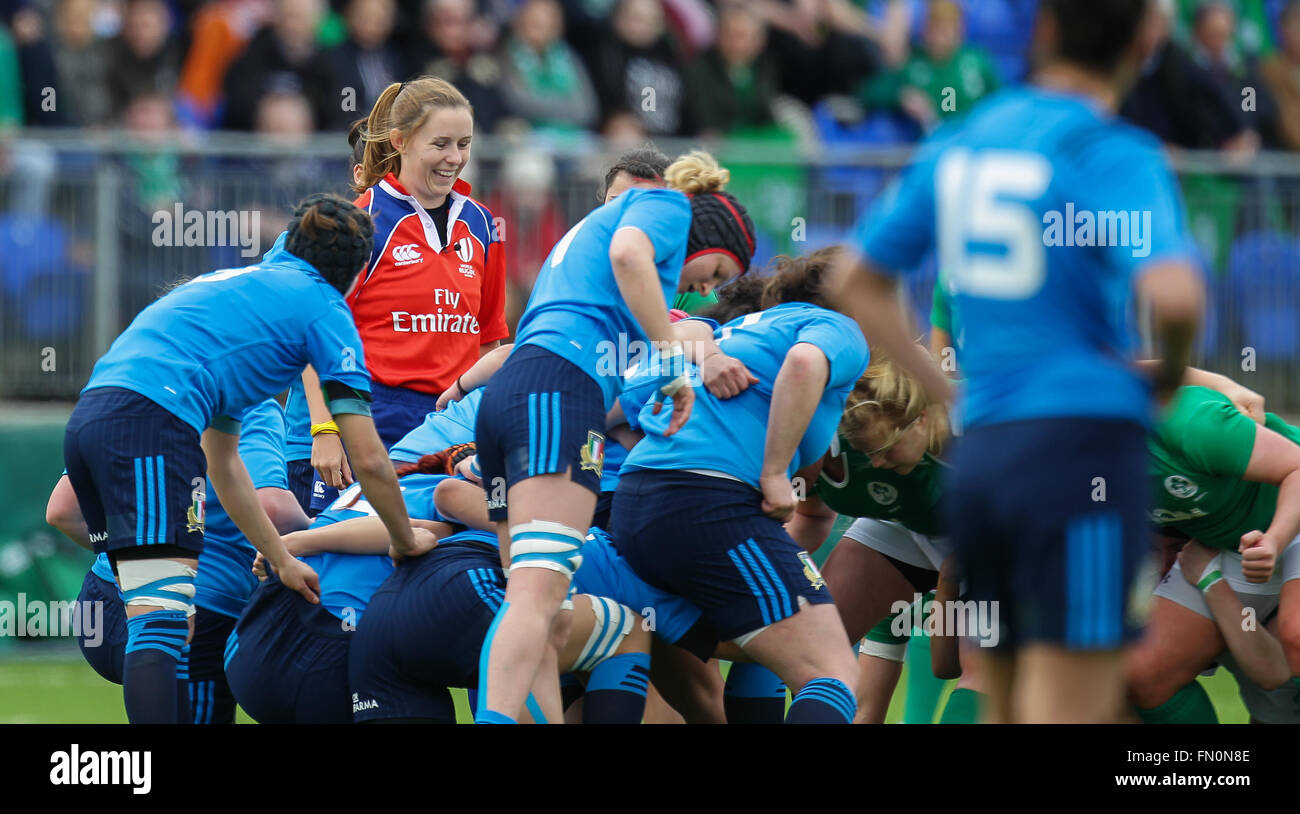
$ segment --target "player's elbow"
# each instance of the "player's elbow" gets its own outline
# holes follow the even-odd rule
[[[306,528],[308,524],[308,518],[291,492],[276,488],[265,488],[259,490],[258,496],[260,504],[279,534],[285,534]]]
[[[819,379],[824,382],[829,375],[829,362],[824,352],[816,346],[808,343],[798,343],[787,352],[783,366],[782,372],[797,377],[802,383]]]

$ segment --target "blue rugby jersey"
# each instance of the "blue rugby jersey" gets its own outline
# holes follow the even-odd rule
[[[690,202],[683,193],[666,189],[632,189],[586,216],[557,243],[543,265],[517,330],[515,346],[538,345],[572,362],[598,382],[609,410],[619,389],[628,357],[635,354],[633,343],[648,341],[623,299],[613,274],[609,253],[614,234],[623,227],[634,227],[645,233],[654,247],[665,312],[675,296],[685,255],[691,220]]]
[[[315,570],[320,580],[322,606],[333,615],[350,624],[355,624],[360,618],[374,592],[392,572],[393,566],[388,554],[378,555],[323,552],[300,558]],[[442,475],[412,474],[399,479],[399,486],[410,518],[443,520],[434,507],[433,494],[437,484],[448,477]],[[317,528],[360,517],[377,516],[376,511],[361,492],[361,483],[355,483],[343,490],[333,503],[313,519],[310,528]]]
[[[238,618],[258,582],[251,570],[257,552],[226,512],[214,487],[207,491],[204,545],[195,582],[195,604],[227,616]],[[283,411],[274,399],[268,399],[242,412],[239,455],[249,473],[254,488],[288,488],[284,441],[285,429]],[[192,507],[190,521],[194,522],[197,509]]]
[[[236,418],[244,409],[286,389],[307,364],[312,364],[322,381],[336,381],[368,394],[370,382],[358,333],[343,297],[310,264],[285,250],[279,241],[256,266],[221,270],[202,275],[174,290],[142,310],[97,363],[83,392],[100,387],[121,387],[148,397],[201,433],[209,426],[232,429]],[[368,413],[368,405],[351,399],[331,404],[333,411]]]
[[[622,406],[647,436],[628,452],[622,472],[638,469],[697,470],[725,473],[758,489],[773,388],[787,352],[796,344],[807,343],[818,347],[829,360],[829,377],[809,425],[790,464],[788,475],[822,457],[830,446],[849,392],[866,367],[870,354],[857,324],[842,314],[807,303],[789,303],[734,319],[714,332],[721,350],[743,362],[758,382],[731,399],[719,399],[702,387],[695,388],[696,400],[690,420],[672,437],[664,437],[672,413],[667,403],[657,416],[653,414],[653,387],[646,387],[646,374],[633,371]]]
[[[1018,87],[995,94],[962,119],[939,129],[920,148],[912,164],[859,222],[852,240],[864,256],[889,273],[911,272],[935,246],[954,311],[962,316],[957,349],[968,388],[962,411],[965,427],[1048,417],[1121,418],[1149,424],[1151,406],[1147,382],[1130,364],[1137,346],[1132,304],[1133,278],[1155,262],[1194,260],[1179,191],[1156,139],[1100,110],[1083,97],[1032,87]]]

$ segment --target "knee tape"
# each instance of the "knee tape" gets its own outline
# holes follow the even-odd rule
[[[582,563],[581,549],[586,535],[560,523],[545,521],[533,521],[511,527],[510,534],[511,572],[519,568],[542,568],[555,571],[571,578]]]
[[[118,575],[123,599],[126,605],[152,606],[170,610],[184,611],[188,617],[194,615],[195,578],[196,570],[189,566],[167,559],[124,560],[118,563]]]
[[[595,623],[588,639],[573,668],[574,671],[589,671],[613,655],[631,630],[637,615],[629,608],[605,597],[590,596],[592,610],[595,616]]]

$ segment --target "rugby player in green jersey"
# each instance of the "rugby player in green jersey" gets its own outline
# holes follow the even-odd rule
[[[1300,674],[1300,559],[1295,540],[1300,531],[1300,431],[1270,412],[1260,424],[1238,410],[1226,396],[1202,387],[1183,387],[1174,395],[1148,443],[1153,520],[1218,551],[1193,580],[1182,577],[1182,565],[1175,565],[1156,590],[1146,634],[1130,655],[1128,669],[1130,695],[1145,722],[1213,722],[1215,714],[1203,689],[1193,680],[1229,645],[1207,602],[1210,593],[1230,589],[1246,609],[1237,625],[1246,633],[1261,633],[1265,619],[1278,612],[1278,636],[1291,675]]]

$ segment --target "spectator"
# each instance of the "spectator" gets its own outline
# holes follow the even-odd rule
[[[95,10],[95,0],[58,0],[55,13],[55,35],[53,45],[53,57],[57,76],[55,105],[61,112],[63,121],[66,125],[88,127],[106,123],[112,115],[111,103],[106,82],[108,62],[106,44],[96,36],[91,21]]]
[[[258,103],[262,95],[271,90],[299,90],[310,100],[317,127],[323,129],[345,129],[350,114],[343,109],[344,97],[327,54],[320,49],[316,41],[316,32],[325,10],[324,0],[276,0],[271,23],[259,30],[226,75],[224,125],[226,129],[249,130],[253,128]]]
[[[1269,16],[1274,7],[1280,5],[1276,0],[1210,0],[1214,3],[1226,6],[1236,21],[1231,35],[1232,46],[1238,53],[1251,58],[1261,57],[1274,51],[1274,42]],[[1177,0],[1176,20],[1174,24],[1179,42],[1187,42],[1193,38],[1197,19],[1203,6],[1207,5],[1206,0]]]
[[[489,43],[484,34],[488,27],[476,16],[473,0],[426,0],[424,27],[426,41],[415,55],[416,74],[431,75],[451,83],[463,94],[473,107],[476,133],[494,132],[506,112],[499,88],[503,76],[498,61],[486,51]]]
[[[492,197],[485,201],[491,211],[496,214],[505,232],[503,238],[510,247],[506,269],[507,280],[506,321],[512,333],[521,315],[537,276],[551,250],[567,231],[568,226],[556,195],[556,169],[550,156],[542,152],[521,149],[512,151],[502,164],[499,184]]]
[[[898,9],[899,0],[886,1],[882,21],[836,0],[753,0],[767,22],[769,47],[780,67],[781,91],[811,106],[828,94],[851,94],[862,80],[876,72],[881,65],[906,53],[903,35],[909,17]]]
[[[1156,0],[1140,34],[1145,48],[1151,53],[1139,78],[1120,108],[1120,114],[1133,123],[1150,131],[1166,144],[1189,149],[1226,149],[1246,155],[1258,148],[1258,136],[1245,125],[1237,98],[1228,98],[1213,79],[1182,46],[1170,38],[1172,0]]]
[[[1279,51],[1264,62],[1260,70],[1261,75],[1276,100],[1278,111],[1276,131],[1279,143],[1285,150],[1300,151],[1300,0],[1292,0],[1283,10],[1279,23]]]
[[[351,107],[346,109],[355,115],[357,110],[370,110],[385,87],[395,81],[402,81],[406,75],[405,59],[390,42],[395,20],[395,0],[349,0],[346,9],[347,40],[331,51],[335,73],[342,88],[353,88],[354,94]]]
[[[40,13],[33,8],[25,7],[17,10],[10,21],[14,44],[17,50],[18,64],[15,78],[21,80],[23,118],[28,127],[59,126],[66,123],[64,112],[57,106],[57,95],[52,92],[58,83],[57,74],[52,47],[45,35],[45,22]]]
[[[580,59],[562,38],[563,30],[562,12],[557,0],[525,0],[513,21],[512,34],[505,45],[502,63],[504,73],[502,87],[506,107],[511,114],[524,118],[535,128],[567,130],[590,129],[598,118],[598,105],[593,85]]]
[[[270,246],[287,227],[295,203],[306,195],[319,190],[322,180],[338,174],[319,160],[303,160],[297,153],[298,148],[310,137],[315,128],[312,105],[303,93],[282,90],[267,93],[259,100],[255,120],[255,131],[279,148],[277,157],[257,159],[251,162],[255,177],[256,204],[245,200],[240,203],[241,207],[260,211],[261,246]]]
[[[128,0],[124,9],[121,33],[108,43],[108,86],[114,119],[122,115],[131,99],[152,91],[174,95],[178,79],[181,58],[179,42],[170,34],[171,24],[170,13],[163,0]]]
[[[680,58],[666,31],[661,0],[620,0],[610,20],[610,28],[601,41],[589,66],[604,111],[630,109],[638,115],[649,133],[656,135],[675,135],[683,132],[685,91],[679,70]]]
[[[206,129],[220,122],[225,77],[230,66],[244,50],[252,36],[270,18],[271,0],[216,0],[199,9],[193,20],[191,39],[180,78],[178,97],[178,117],[188,126]]]
[[[1265,145],[1271,148],[1278,146],[1276,134],[1276,110],[1271,94],[1263,84],[1253,61],[1243,56],[1236,43],[1235,34],[1237,20],[1231,6],[1222,0],[1209,0],[1198,7],[1194,20],[1192,47],[1196,60],[1206,71],[1226,98],[1236,101],[1243,111],[1243,124],[1248,123],[1261,137]],[[1245,103],[1248,95],[1253,96],[1253,107],[1248,109]]]
[[[899,109],[924,129],[930,130],[943,119],[968,112],[979,100],[996,89],[998,82],[996,73],[988,56],[980,49],[964,44],[964,26],[961,10],[953,0],[936,0],[930,6],[923,30],[921,50],[911,56],[899,70],[888,73],[866,83],[860,93],[867,107]]]
[[[690,88],[690,107],[693,123],[705,136],[726,135],[739,128],[762,127],[774,123],[773,105],[779,90],[778,71],[774,57],[764,52],[766,40],[766,23],[752,7],[731,2],[720,9],[717,43],[689,66],[686,82]]]
[[[176,125],[173,102],[169,95],[156,91],[150,91],[135,97],[128,102],[122,119],[130,141],[150,148],[149,152],[133,152],[128,154],[127,163],[135,178],[135,199],[140,210],[146,212],[166,209],[181,198],[181,183],[178,158],[175,151],[170,145],[174,138]]]

